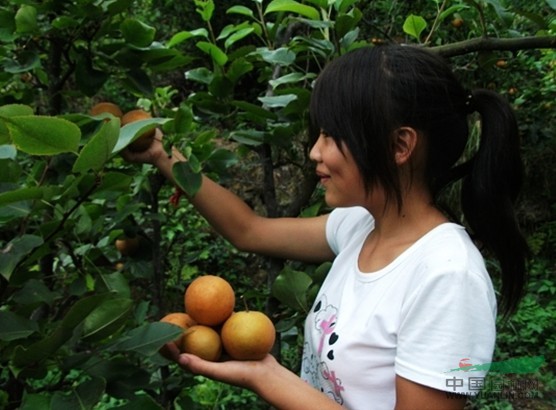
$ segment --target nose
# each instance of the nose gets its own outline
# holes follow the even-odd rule
[[[311,149],[309,155],[309,157],[312,161],[319,162],[321,161],[321,157],[320,144],[323,138],[323,135],[324,134],[320,133],[318,138]]]

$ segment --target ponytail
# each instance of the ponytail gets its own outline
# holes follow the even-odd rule
[[[526,281],[526,260],[528,256],[528,247],[525,239],[519,228],[513,205],[521,188],[524,173],[520,155],[520,149],[518,129],[514,113],[509,104],[499,95],[488,90],[480,89],[473,92],[467,102],[470,111],[476,110],[481,116],[481,135],[478,151],[469,163],[469,171],[462,184],[462,210],[472,232],[482,244],[500,262],[501,280],[501,311],[506,317],[515,311],[523,294]]]

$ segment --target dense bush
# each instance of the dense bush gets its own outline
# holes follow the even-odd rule
[[[117,153],[148,128],[161,127],[168,145],[177,144],[191,160],[174,171],[182,189],[194,194],[201,170],[243,196],[257,211],[270,216],[307,216],[325,212],[307,153],[306,116],[312,81],[329,59],[356,47],[392,41],[421,44],[449,57],[467,86],[496,89],[512,102],[519,116],[528,179],[519,202],[520,217],[532,249],[529,290],[518,312],[500,324],[495,361],[544,355],[546,362],[537,374],[510,376],[535,382],[535,397],[482,397],[469,404],[473,409],[550,408],[556,404],[554,301],[554,248],[556,244],[556,180],[552,163],[556,149],[554,1],[539,4],[528,2],[418,0],[413,2],[326,0],[225,1],[197,0],[190,2],[117,0],[101,2],[87,0],[28,2],[10,0],[0,7],[0,293],[2,300],[0,308],[0,408],[207,408],[266,408],[265,404],[248,392],[184,373],[157,354],[159,347],[180,332],[173,326],[155,322],[166,312],[182,308],[184,287],[196,274],[213,273],[227,277],[249,305],[266,310],[275,320],[281,343],[274,352],[289,368],[298,369],[303,318],[329,265],[312,266],[242,254],[218,237],[184,198],[175,208],[170,200],[174,192],[151,167],[126,164]],[[102,99],[117,103],[124,111],[139,107],[152,111],[154,119],[121,128],[117,117],[88,115],[90,107]],[[141,237],[141,252],[132,256],[121,255],[113,244],[122,235]]]

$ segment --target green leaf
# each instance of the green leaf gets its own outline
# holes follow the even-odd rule
[[[360,0],[338,0],[337,2],[336,0],[334,5],[337,10],[342,13],[346,13],[349,8],[350,7],[354,4],[358,2]]]
[[[244,58],[237,58],[239,59],[234,59],[228,68],[226,75],[230,80],[235,85],[241,77],[248,73],[252,71],[254,67],[253,64]]]
[[[35,7],[28,5],[22,5],[18,10],[15,16],[16,30],[19,33],[32,33],[38,29],[37,20],[37,10]]]
[[[81,54],[77,59],[75,71],[75,78],[77,87],[86,95],[90,97],[94,96],[104,84],[109,77],[108,73],[94,68],[90,56]]]
[[[214,76],[213,72],[209,70],[205,67],[201,67],[194,69],[190,70],[185,73],[185,78],[189,80],[195,81],[207,85],[211,83]]]
[[[52,22],[52,27],[53,27],[57,29],[62,30],[74,27],[78,27],[80,23],[79,22],[79,21],[75,19],[68,16],[57,16]]]
[[[210,167],[215,170],[219,173],[223,173],[226,169],[232,165],[236,164],[238,161],[237,156],[232,152],[226,149],[220,148],[213,151],[210,155],[207,161]]]
[[[357,44],[356,42],[359,36],[359,28],[357,28],[349,32],[341,39],[340,43],[342,50],[350,50],[350,48],[353,44]]]
[[[293,0],[275,0],[270,2],[266,9],[264,13],[265,15],[270,13],[281,12],[285,11],[301,15],[313,20],[319,20],[320,16],[319,11],[313,7],[305,5]]]
[[[251,130],[247,130],[243,131],[238,131],[230,133],[230,138],[238,142],[247,146],[258,146],[264,143],[264,138],[265,134],[263,131]]]
[[[457,5],[455,5],[448,8],[439,15],[438,20],[439,22],[459,11],[463,10],[464,9],[468,9],[469,7],[465,5],[461,4]]]
[[[31,393],[24,392],[22,402],[18,410],[27,410],[46,409],[50,409],[51,399],[51,394],[45,394],[45,392],[37,393],[29,394]]]
[[[178,109],[175,116],[174,121],[174,131],[177,133],[185,133],[189,132],[192,128],[194,118],[192,109],[188,105],[182,104]]]
[[[73,386],[68,393],[64,393],[60,390],[54,392],[49,408],[53,410],[80,409],[78,410],[93,409],[99,403],[105,391],[106,385],[106,380],[99,378],[94,378],[92,379],[86,379],[80,383],[77,387]]]
[[[53,354],[71,338],[75,332],[79,332],[78,327],[89,314],[92,311],[103,302],[106,298],[112,296],[108,294],[100,294],[83,298],[77,301],[69,310],[61,322],[54,331],[43,339],[27,347],[17,346],[14,350],[12,361],[15,369],[20,369],[32,365],[48,358]]]
[[[270,50],[267,48],[262,48],[256,51],[262,57],[264,61],[270,64],[280,65],[284,66],[288,66],[294,63],[296,58],[296,54],[290,49],[283,47],[274,50]]]
[[[244,101],[233,101],[232,104],[237,107],[249,114],[250,118],[257,118],[263,121],[272,120],[276,120],[276,114],[257,105]]]
[[[193,171],[191,164],[188,162],[178,162],[174,164],[172,169],[172,173],[175,180],[180,189],[182,189],[188,196],[193,197],[197,193],[201,186],[202,182],[202,173]]]
[[[99,129],[82,149],[78,157],[73,166],[73,172],[100,171],[108,160],[112,157],[114,148],[119,139],[120,131],[120,119],[113,117],[107,120],[103,120]]]
[[[18,149],[32,155],[53,155],[68,152],[77,152],[81,135],[80,129],[75,124],[64,119],[45,116],[17,116],[0,118],[4,120],[12,140]]]
[[[218,74],[213,77],[213,78],[208,88],[209,92],[216,97],[221,98],[225,98],[229,96],[233,93],[233,85],[231,81],[225,76]]]
[[[254,18],[254,15],[252,10],[244,6],[233,6],[229,8],[228,8],[226,12],[226,14],[238,14],[253,18]]]
[[[41,67],[40,54],[35,50],[20,51],[17,59],[10,59],[3,62],[3,71],[12,74],[24,73],[37,68]]]
[[[0,40],[7,44],[15,40],[18,37],[15,33],[16,29],[15,20],[15,13],[10,10],[10,11],[0,9]]]
[[[117,298],[106,300],[92,311],[85,319],[83,325],[83,339],[90,342],[103,340],[117,331],[123,326],[132,311],[133,301],[128,298]]]
[[[129,187],[132,181],[132,177],[126,174],[119,172],[110,172],[104,174],[96,192],[101,193],[106,191],[117,192],[125,192],[129,191]]]
[[[126,278],[121,272],[115,272],[107,274],[100,273],[102,280],[108,291],[109,291],[125,298],[129,298],[131,295],[131,291],[128,280]]]
[[[212,60],[219,66],[224,66],[228,60],[228,56],[217,46],[211,43],[203,41],[199,41],[196,45],[202,51],[211,56]]]
[[[172,324],[161,322],[153,322],[141,326],[130,331],[119,340],[108,347],[109,351],[133,351],[146,356],[151,356],[157,353],[164,344],[177,338],[183,333],[182,329]]]
[[[11,299],[19,305],[37,305],[41,303],[44,303],[51,306],[59,295],[48,288],[43,281],[36,279],[28,279],[25,283],[22,289],[13,294]]]
[[[15,238],[8,243],[4,249],[0,250],[0,273],[5,279],[9,281],[12,273],[19,262],[29,254],[34,249],[43,244],[43,240],[40,236],[26,234]]]
[[[556,10],[556,0],[546,0],[546,3],[554,10]]]
[[[128,71],[125,78],[124,83],[126,87],[130,89],[134,93],[138,93],[147,96],[151,96],[153,93],[153,87],[151,79],[147,73],[143,69],[135,68]]]
[[[485,0],[485,2],[493,6],[494,9],[502,21],[509,25],[513,20],[515,16],[501,1],[497,0]]]
[[[150,49],[141,51],[141,58],[149,67],[149,69],[155,72],[160,72],[169,71],[179,67],[182,68],[196,59],[190,55],[186,55],[175,49],[150,47]]]
[[[5,105],[0,107],[0,117],[7,117],[22,116],[33,115],[33,109],[29,106],[21,104],[11,104]]]
[[[406,19],[403,25],[403,29],[405,33],[415,38],[420,41],[422,31],[428,26],[424,18],[420,16],[413,15],[409,15]]]
[[[341,38],[351,31],[357,28],[357,24],[358,24],[361,17],[362,17],[360,12],[356,16],[348,15],[349,14],[340,15],[336,20],[334,27],[338,37]]]
[[[153,399],[153,397],[147,394],[137,394],[129,398],[127,403],[121,406],[118,406],[117,410],[135,410],[139,409],[144,410],[164,410],[164,408]],[[194,407],[192,402],[192,407],[184,406],[180,407],[185,409]]]
[[[7,204],[21,201],[41,199],[43,196],[44,188],[40,187],[31,187],[29,188],[25,188],[17,189],[5,192],[0,194],[0,206],[3,206]]]
[[[205,22],[209,22],[212,18],[214,12],[215,6],[213,0],[194,0],[196,6],[197,6],[196,10],[200,15]]]
[[[5,223],[14,219],[27,217],[31,211],[30,205],[28,201],[22,201],[18,202],[14,202],[0,209],[0,222],[1,224]]]
[[[537,25],[539,29],[549,29],[547,18],[546,20],[541,14],[533,13],[525,11],[518,10],[517,9],[516,14],[520,15],[528,19]]]
[[[229,48],[237,42],[250,34],[256,30],[252,27],[251,27],[240,30],[239,30],[229,37],[227,39],[225,42],[225,48],[227,49]]]
[[[166,118],[149,118],[142,120],[137,121],[124,125],[126,126],[121,127],[118,140],[111,153],[116,153],[120,151],[126,147],[132,142],[138,138],[145,132],[153,129],[160,125],[164,124],[172,119]]]
[[[0,145],[0,159],[15,159],[17,155],[17,151],[15,146],[6,144],[4,145]]]
[[[37,322],[8,311],[0,311],[0,340],[5,341],[10,341],[25,338],[34,333],[39,331],[39,327]]]
[[[309,73],[293,72],[280,77],[269,81],[269,84],[274,88],[275,88],[283,84],[289,84],[312,79],[316,77],[316,73]]]
[[[272,285],[271,289],[271,293],[276,299],[297,311],[301,311],[306,312],[308,309],[307,296],[307,292],[312,283],[312,280],[310,276],[303,272],[285,268],[279,274]]]
[[[155,28],[144,23],[136,19],[132,18],[126,18],[122,23],[120,27],[121,30],[126,42],[136,47],[142,48],[147,47],[154,41],[156,32]]]
[[[289,94],[285,95],[274,96],[264,97],[259,97],[258,100],[262,102],[265,107],[272,108],[280,108],[285,107],[291,102],[297,100],[298,97],[294,94]]]
[[[191,38],[197,37],[201,37],[209,39],[209,34],[206,29],[202,28],[203,29],[199,29],[191,31],[182,31],[177,33],[173,35],[166,45],[169,48],[173,47]]]

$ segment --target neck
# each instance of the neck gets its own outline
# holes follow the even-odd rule
[[[375,220],[375,227],[365,241],[361,250],[358,261],[360,270],[364,272],[372,272],[382,268],[390,263],[398,256],[428,232],[443,223],[447,222],[447,218],[432,204],[432,199],[427,195],[412,193],[404,198],[403,206],[400,212],[395,204],[385,209],[376,209],[368,208]]]
[[[398,237],[401,235],[406,236],[407,233],[412,231],[418,234],[427,232],[431,229],[442,223],[447,222],[447,218],[443,214],[434,204],[431,196],[427,191],[414,189],[407,192],[403,199],[403,205],[400,210],[396,203],[391,203],[384,209],[368,208],[375,220],[375,232],[386,237],[393,236]]]

